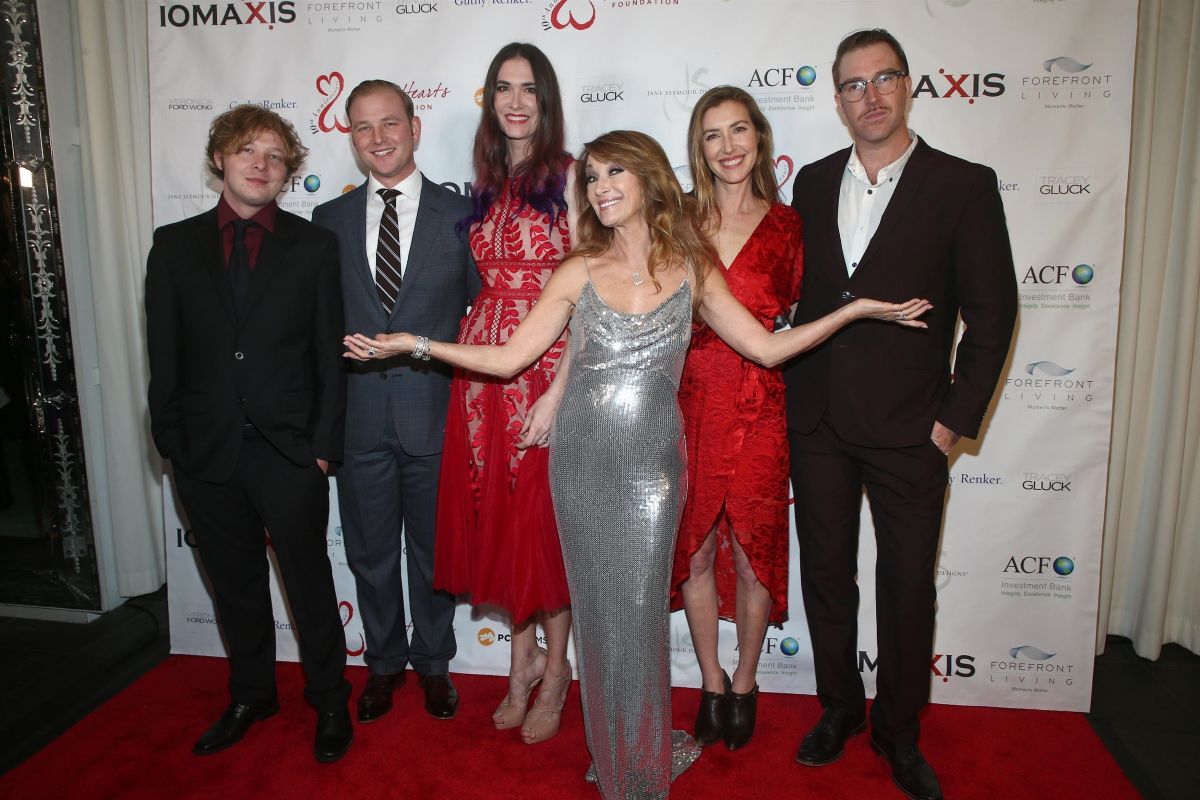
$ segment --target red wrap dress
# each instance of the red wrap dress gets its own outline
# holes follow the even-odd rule
[[[775,625],[787,618],[789,534],[788,478],[789,470],[784,384],[779,368],[764,368],[739,356],[707,326],[695,325],[678,395],[688,448],[688,493],[675,550],[671,597],[672,610],[684,607],[680,587],[689,577],[691,558],[716,526],[717,546],[714,569],[719,598],[719,617],[734,620],[736,610],[736,580],[731,537],[735,536],[747,555],[757,577],[770,593],[772,604],[769,621]],[[800,216],[788,205],[775,203],[723,274],[733,295],[769,330],[799,296],[802,273],[802,230]]]

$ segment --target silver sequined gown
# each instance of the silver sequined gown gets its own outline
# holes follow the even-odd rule
[[[668,600],[674,544],[686,493],[686,454],[676,394],[690,337],[691,299],[687,282],[650,313],[625,315],[608,308],[589,281],[583,288],[571,322],[569,376],[551,438],[551,486],[571,597],[586,734],[601,792],[606,800],[666,798],[671,778],[697,758],[700,748],[687,735],[672,736],[670,725],[669,624]]]

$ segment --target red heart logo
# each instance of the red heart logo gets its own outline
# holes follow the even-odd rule
[[[780,155],[774,160],[775,168],[775,174],[777,182],[777,187],[782,188],[792,175],[794,170],[794,162],[788,155]]]
[[[335,71],[327,75],[319,75],[316,80],[316,89],[321,96],[339,95],[343,84],[343,78],[340,73]]]

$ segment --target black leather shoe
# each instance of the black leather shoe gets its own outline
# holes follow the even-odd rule
[[[726,672],[722,671],[724,692],[720,693],[706,691],[702,689],[700,704],[695,725],[695,740],[702,746],[706,747],[720,740],[724,734],[727,700],[731,691],[731,681]]]
[[[357,718],[360,723],[367,723],[378,719],[391,710],[393,704],[392,699],[393,691],[403,685],[405,681],[405,671],[388,675],[370,675],[357,704]]]
[[[756,684],[753,690],[747,693],[739,693],[729,690],[724,731],[724,739],[726,746],[731,752],[747,744],[752,737],[755,729],[757,703],[760,687]]]
[[[943,794],[933,769],[925,759],[915,743],[898,745],[887,749],[871,735],[870,744],[873,750],[888,762],[892,772],[893,782],[905,795],[913,800],[942,800]]]
[[[335,762],[344,756],[353,741],[353,729],[348,709],[343,707],[338,710],[318,713],[314,743],[314,756],[318,762],[326,763]]]
[[[254,723],[268,718],[278,712],[279,707],[277,702],[259,705],[249,705],[235,702],[228,707],[219,720],[206,731],[196,742],[192,752],[197,755],[210,755],[228,748],[239,742]]]
[[[419,676],[418,681],[425,694],[425,700],[424,707],[429,714],[438,719],[449,719],[455,716],[458,703],[458,694],[448,675],[439,675]]]
[[[804,738],[795,757],[796,762],[809,766],[824,766],[837,760],[843,754],[845,743],[850,737],[864,731],[866,721],[864,712],[850,712],[842,708],[832,707],[826,709],[819,721]]]

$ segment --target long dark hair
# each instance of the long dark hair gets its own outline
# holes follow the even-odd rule
[[[458,224],[464,229],[483,219],[509,177],[520,177],[518,192],[523,203],[549,216],[553,222],[568,209],[565,196],[567,155],[564,151],[565,132],[561,94],[555,71],[546,55],[534,44],[514,42],[501,48],[490,63],[484,84],[481,116],[474,143],[473,213]],[[505,62],[516,58],[527,60],[532,69],[538,108],[538,121],[529,158],[509,174],[506,139],[497,119],[494,104],[499,70]]]

